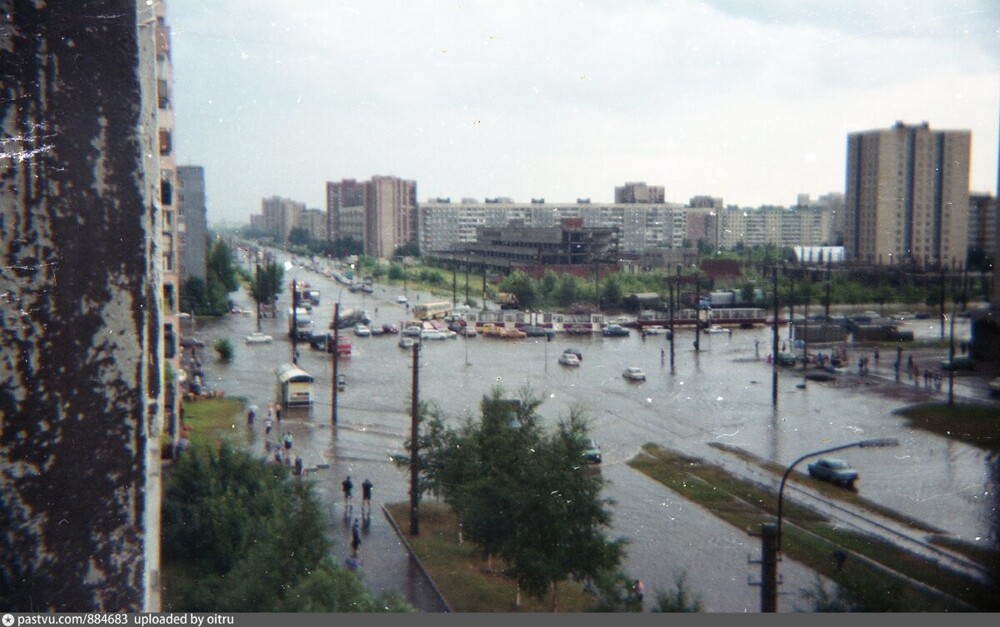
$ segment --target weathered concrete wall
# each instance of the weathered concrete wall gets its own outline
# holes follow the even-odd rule
[[[155,190],[155,98],[149,98],[151,30],[138,26],[138,0],[41,1],[0,0],[0,237],[0,609],[42,611],[148,611],[159,560],[146,546],[159,536],[158,438],[162,398],[159,263]]]

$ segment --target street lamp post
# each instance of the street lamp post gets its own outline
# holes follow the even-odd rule
[[[854,442],[805,454],[795,460],[788,466],[783,475],[779,486],[777,508],[777,514],[776,533],[772,544],[765,543],[764,548],[765,554],[762,561],[766,563],[776,563],[775,555],[769,553],[781,553],[783,509],[783,492],[788,477],[796,465],[809,458],[851,448],[874,448],[895,447],[900,444],[896,438],[879,438]],[[762,588],[762,612],[772,612],[776,611],[777,570],[775,566],[773,573],[776,578],[765,582]]]
[[[338,294],[338,300],[334,307],[333,330],[333,347],[332,386],[331,423],[335,427],[338,422],[338,401],[339,383],[338,379],[339,355],[339,327],[340,297]]]

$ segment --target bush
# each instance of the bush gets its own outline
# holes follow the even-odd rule
[[[214,342],[213,347],[221,359],[225,361],[231,361],[234,355],[234,348],[232,342],[227,338],[220,338]]]

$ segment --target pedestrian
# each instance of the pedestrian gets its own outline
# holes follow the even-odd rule
[[[914,385],[919,385],[919,368],[915,365],[914,364],[912,371],[912,376],[914,380]]]
[[[295,461],[295,474],[298,476],[302,476],[304,473],[304,464],[303,460],[301,456],[296,456]]]
[[[279,402],[275,407],[276,418],[278,423],[280,424],[281,420],[282,406]]]
[[[247,415],[247,419],[248,425],[252,426],[254,422],[255,417],[255,413],[253,409],[254,408],[250,408]]]
[[[635,585],[636,598],[640,604],[643,602],[644,596],[644,583],[640,580],[636,580]]]
[[[286,432],[284,436],[284,448],[289,451],[293,445],[293,437],[291,432]]]
[[[663,365],[665,361],[665,352],[663,348],[662,347],[660,352],[661,354],[661,365]]]
[[[361,545],[361,541],[359,524],[359,520],[355,517],[352,527],[352,539],[351,541],[352,555],[356,557],[359,549]]]
[[[835,572],[842,572],[843,566],[847,558],[847,555],[845,551],[838,549],[833,552],[833,556],[836,564]]]
[[[874,353],[874,361],[877,367],[879,360],[879,349],[875,346]]]
[[[273,422],[272,420],[268,418],[269,419],[265,419],[265,430],[266,436],[270,434],[273,428]]]
[[[273,408],[271,403],[269,403],[267,411],[267,419],[269,420],[273,419]]]
[[[370,512],[371,506],[371,497],[373,484],[367,477],[362,484],[362,512],[363,514],[366,510]]]
[[[342,480],[342,489],[344,497],[344,503],[346,507],[351,505],[352,497],[353,483],[349,474],[343,482]]]

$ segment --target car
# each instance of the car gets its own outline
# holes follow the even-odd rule
[[[382,330],[384,334],[390,334],[394,335],[399,333],[399,328],[395,324],[387,323],[382,325]]]
[[[547,328],[535,325],[521,327],[521,331],[525,333],[527,337],[551,337],[555,335],[555,331]]]
[[[399,304],[406,304],[409,302],[408,301],[407,297],[403,295],[400,295],[396,297],[396,302]]]
[[[457,335],[453,331],[434,329],[423,329],[420,334],[420,340],[441,340],[448,339]]]
[[[947,371],[950,370],[970,370],[974,368],[975,364],[974,360],[971,355],[960,355],[949,359],[945,359],[940,362],[940,368]]]
[[[587,438],[584,443],[584,450],[583,455],[587,462],[595,464],[600,464],[602,461],[602,454],[600,448],[592,438]]]
[[[644,372],[641,368],[635,367],[628,367],[623,373],[623,377],[628,380],[633,381],[646,381],[646,376]]]
[[[617,324],[609,324],[602,330],[602,334],[606,337],[624,337],[630,335],[629,329]]]
[[[825,481],[847,488],[853,488],[859,476],[857,471],[852,468],[847,462],[841,459],[831,458],[820,458],[815,462],[808,465],[808,471],[809,475],[817,479]]]
[[[571,348],[566,348],[563,352],[567,354],[571,354],[576,356],[579,361],[582,361],[583,357],[582,353],[578,348],[569,347]]]
[[[362,337],[367,337],[371,335],[371,329],[366,325],[360,323],[355,325],[354,330],[355,335]]]
[[[411,325],[404,328],[401,332],[402,336],[408,337],[419,338],[422,332],[422,328],[417,325]]]
[[[273,341],[273,337],[269,335],[259,332],[255,332],[245,337],[246,343],[250,344],[269,343]]]
[[[579,358],[575,355],[571,353],[561,353],[558,359],[558,363],[568,366],[579,366],[580,362]]]

